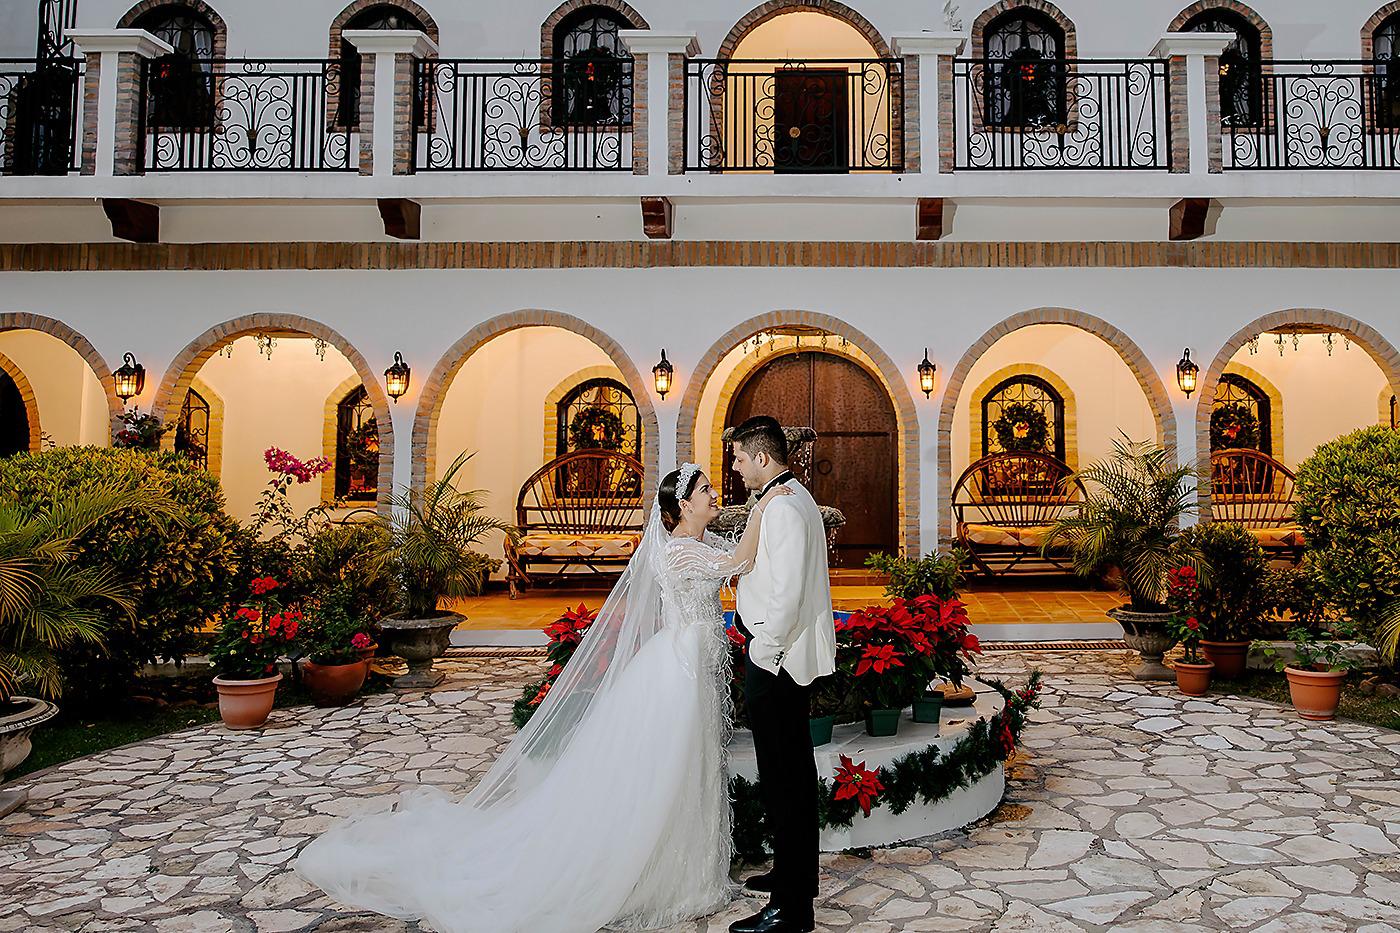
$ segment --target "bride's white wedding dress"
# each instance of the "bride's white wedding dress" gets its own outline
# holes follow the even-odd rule
[[[523,731],[475,792],[458,802],[435,788],[419,787],[400,795],[394,810],[349,819],[312,842],[295,862],[299,873],[345,904],[403,919],[422,919],[442,933],[591,932],[602,927],[648,930],[717,912],[736,894],[728,873],[733,848],[725,750],[731,726],[728,653],[720,597],[722,584],[748,567],[736,566],[730,543],[717,539],[670,538],[654,519],[630,569],[634,606],[609,616],[611,632],[589,632],[535,717],[551,714],[542,734]],[[614,669],[599,682],[564,679],[576,664],[610,666]],[[649,597],[638,598],[637,570],[655,574]],[[575,721],[564,724],[571,704],[587,708]],[[642,607],[661,616],[649,621],[635,617]],[[617,644],[598,646],[596,640],[612,637]]]

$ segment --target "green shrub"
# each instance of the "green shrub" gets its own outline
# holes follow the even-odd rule
[[[932,552],[921,558],[892,555],[881,552],[873,554],[866,560],[866,566],[890,576],[884,592],[891,598],[913,599],[925,595],[932,595],[941,600],[954,599],[964,576],[964,569],[968,561],[968,555],[959,549],[944,553]]]
[[[180,659],[193,651],[197,633],[228,602],[235,567],[234,540],[238,525],[223,510],[224,500],[218,481],[177,454],[71,446],[0,460],[0,485],[22,502],[56,502],[91,488],[125,484],[148,487],[173,502],[172,519],[162,521],[138,509],[125,509],[97,521],[78,541],[77,566],[105,570],[129,584],[134,618],[110,609],[105,634],[106,650],[87,645],[69,646],[60,655],[71,703],[99,698],[125,689],[141,664],[162,658]]]
[[[1307,543],[1305,567],[1339,610],[1356,623],[1362,636],[1369,641],[1376,638],[1388,607],[1400,597],[1400,432],[1379,426],[1362,429],[1322,445],[1297,469],[1298,521]]]
[[[1194,609],[1205,625],[1208,639],[1214,641],[1248,641],[1257,637],[1268,604],[1266,587],[1267,559],[1259,542],[1241,524],[1228,522],[1212,522],[1189,527],[1182,532],[1182,547],[1199,553],[1201,562],[1209,571],[1202,579]]]

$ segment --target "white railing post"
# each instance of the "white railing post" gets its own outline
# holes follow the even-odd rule
[[[352,44],[365,60],[372,59],[372,67],[362,67],[361,83],[360,144],[360,174],[379,176],[411,173],[412,166],[407,164],[412,152],[414,84],[416,80],[415,61],[437,54],[438,47],[430,37],[418,30],[349,30],[342,33],[342,38]]]
[[[141,80],[141,61],[173,53],[172,47],[149,32],[139,29],[104,29],[100,30],[71,30],[67,34],[86,58],[82,131],[83,173],[106,177],[141,173],[139,127]]]
[[[634,82],[640,72],[645,89],[645,95],[634,94],[634,135],[645,125],[645,172],[637,173],[653,176],[682,173],[684,168],[683,150],[685,59],[699,54],[698,38],[692,34],[662,34],[649,30],[623,30],[618,34],[636,59],[645,56],[644,66],[634,70]],[[639,156],[634,153],[634,171]]]
[[[951,61],[964,47],[968,37],[955,33],[922,32],[893,35],[892,40],[895,53],[905,58],[905,88],[906,102],[904,120],[905,172],[951,172],[953,146],[951,118],[953,97]],[[914,82],[910,81],[911,61],[914,71]],[[912,159],[908,148],[912,143],[915,148]],[[916,90],[911,95],[911,82]]]

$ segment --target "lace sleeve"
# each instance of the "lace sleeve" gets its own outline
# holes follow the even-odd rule
[[[737,535],[722,535],[712,531],[707,530],[704,534],[703,543],[717,549],[722,550],[731,555],[736,551],[738,544]]]
[[[736,562],[732,553],[708,543],[692,539],[676,539],[667,546],[666,557],[667,567],[679,580],[724,580],[747,572],[752,566],[751,562]]]

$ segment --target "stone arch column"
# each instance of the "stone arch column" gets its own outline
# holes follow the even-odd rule
[[[869,362],[851,356],[876,376],[893,402],[899,427],[900,498],[898,512],[900,524],[899,538],[908,554],[920,554],[920,502],[919,423],[914,401],[906,381],[888,355],[864,333],[838,318],[815,312],[795,310],[777,310],[752,318],[734,327],[712,345],[701,358],[687,383],[678,414],[676,446],[678,463],[694,459],[699,407],[710,378],[724,357],[742,342],[760,332],[785,325],[803,325],[819,328],[837,337],[842,337],[861,350]]]
[[[28,430],[28,449],[30,453],[38,452],[42,446],[42,433],[36,397],[30,383],[21,368],[1,352],[0,354],[0,368],[15,384],[25,408]]]
[[[321,339],[341,352],[350,363],[365,386],[380,429],[379,485],[378,504],[379,511],[388,511],[393,485],[394,443],[392,419],[388,398],[380,381],[360,351],[338,332],[319,322],[302,316],[285,313],[259,313],[240,317],[212,327],[189,343],[170,363],[152,404],[152,413],[163,422],[168,420],[177,399],[181,405],[186,392],[203,364],[224,346],[242,336],[268,330],[291,331],[303,336]]]
[[[981,458],[980,445],[982,422],[980,402],[992,389],[1007,379],[1019,376],[1035,376],[1048,382],[1061,397],[1064,407],[1065,449],[1065,462],[1073,469],[1079,469],[1078,441],[1077,404],[1074,393],[1067,383],[1054,372],[1046,367],[1029,363],[1019,363],[1004,367],[993,373],[980,383],[973,392],[968,409],[969,447],[969,464]]]
[[[610,336],[577,317],[552,310],[526,309],[494,317],[476,326],[450,347],[437,363],[423,385],[415,417],[412,440],[413,463],[412,480],[414,489],[421,489],[436,477],[436,451],[437,427],[443,402],[454,377],[475,352],[495,337],[510,331],[535,326],[560,328],[584,337],[604,352],[618,369],[632,393],[643,419],[644,501],[649,500],[658,483],[659,449],[658,445],[659,425],[649,386],[620,344]]]
[[[1326,309],[1289,309],[1266,314],[1237,331],[1224,345],[1199,380],[1199,396],[1196,412],[1196,448],[1198,471],[1208,481],[1210,466],[1210,418],[1218,382],[1234,357],[1254,336],[1279,327],[1303,324],[1319,326],[1347,335],[1371,357],[1381,370],[1393,391],[1400,390],[1400,351],[1374,328],[1346,315]],[[1210,515],[1209,481],[1199,483],[1198,498],[1201,520],[1208,520]]]
[[[117,428],[117,421],[125,408],[116,394],[112,373],[105,360],[88,339],[72,328],[55,319],[26,312],[0,312],[0,332],[11,330],[35,330],[57,338],[77,352],[87,364],[102,386],[109,407],[109,423],[108,440],[109,444]]]
[[[973,366],[997,341],[1016,330],[1039,324],[1063,324],[1077,327],[1101,339],[1115,350],[1133,374],[1147,399],[1156,427],[1156,440],[1174,459],[1177,455],[1177,425],[1170,398],[1161,377],[1137,344],[1122,331],[1102,319],[1078,310],[1059,308],[1039,308],[1022,312],[1004,320],[987,331],[966,351],[950,374],[945,389],[939,417],[938,438],[938,525],[940,542],[946,543],[952,540],[952,517],[951,434],[959,397]]]

